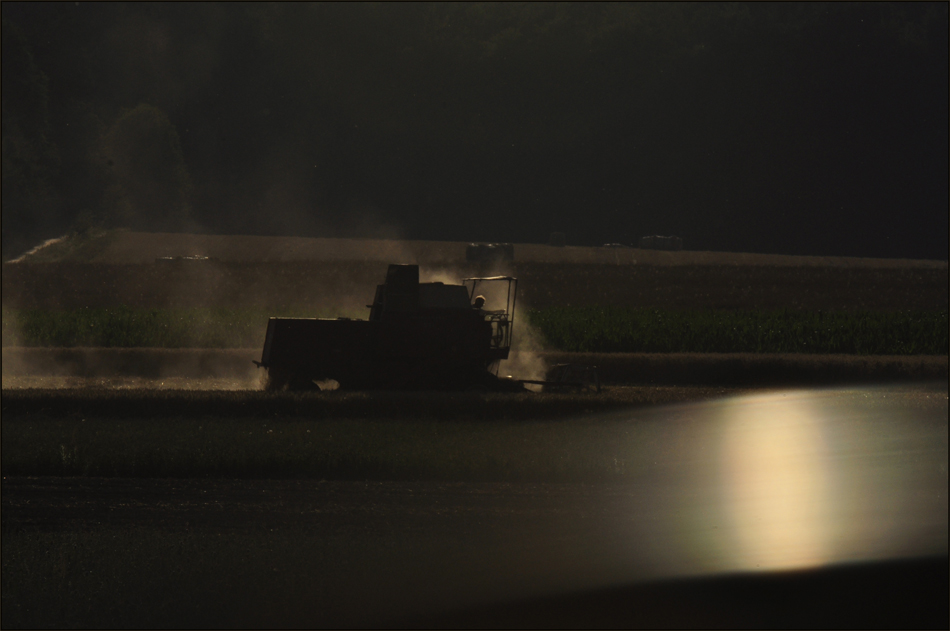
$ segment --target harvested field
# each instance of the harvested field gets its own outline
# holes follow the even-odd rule
[[[680,265],[676,266],[516,262],[505,269],[484,269],[465,264],[422,266],[422,279],[456,281],[464,277],[508,273],[519,278],[518,303],[532,307],[607,305],[662,309],[748,309],[857,310],[946,310],[948,302],[948,269],[909,266],[888,268],[726,265]],[[299,261],[295,262],[228,262],[170,266],[154,263],[77,263],[5,264],[2,269],[3,305],[8,308],[68,309],[82,307],[116,307],[167,308],[180,307],[296,309],[365,313],[377,286],[386,275],[386,261]]]
[[[117,231],[90,238],[69,237],[17,263],[3,264],[3,305],[10,308],[143,307],[305,308],[316,310],[363,310],[390,263],[418,263],[424,280],[455,280],[467,276],[509,273],[520,278],[519,301],[532,307],[602,305],[681,309],[790,309],[913,310],[946,309],[948,301],[947,261],[814,257],[715,252],[664,252],[631,248],[559,247],[533,244],[515,244],[515,261],[505,267],[488,267],[465,262],[465,242],[359,240],[137,233]],[[160,257],[209,256],[208,260],[157,261]]]
[[[805,385],[948,379],[948,356],[876,356],[727,353],[720,354],[688,353],[574,353],[540,352],[526,355],[539,359],[548,366],[565,363],[596,366],[601,382],[609,384],[705,385],[758,386]],[[141,384],[135,387],[165,387],[164,383],[190,389],[203,382],[208,386],[229,389],[258,389],[262,373],[250,361],[260,357],[260,349],[89,349],[3,348],[3,389],[38,387],[73,387],[77,386],[114,387],[116,383]],[[507,365],[503,363],[498,374],[506,376]],[[516,363],[522,358],[513,352],[511,362]],[[127,383],[115,379],[133,379]]]

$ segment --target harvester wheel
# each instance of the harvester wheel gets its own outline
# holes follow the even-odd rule
[[[268,368],[264,381],[264,390],[269,391],[281,391],[286,389],[289,384],[289,375],[284,371],[272,368]]]

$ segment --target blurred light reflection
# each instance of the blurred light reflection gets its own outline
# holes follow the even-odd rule
[[[828,447],[823,431],[825,422],[818,407],[805,395],[792,393],[784,395],[778,394],[731,402],[722,409],[723,434],[719,448],[721,491],[727,536],[735,547],[734,554],[763,570],[790,569],[815,566],[826,562],[832,557],[829,506],[833,500],[828,462]]]
[[[946,554],[948,545],[947,418],[947,391],[938,385],[936,389],[864,388],[774,392],[703,403],[664,407],[617,416],[629,432],[622,443],[630,476],[624,490],[626,522],[615,526],[616,537],[600,539],[599,559],[618,581],[766,571],[798,570],[838,564]]]

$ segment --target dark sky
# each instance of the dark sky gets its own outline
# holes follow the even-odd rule
[[[486,4],[26,3],[2,2],[3,257],[7,259],[44,238],[99,225],[151,230],[315,236],[378,236],[423,239],[546,242],[550,231],[564,231],[570,244],[632,243],[645,234],[677,234],[687,249],[941,259],[948,258],[948,56],[948,3],[666,3]]]

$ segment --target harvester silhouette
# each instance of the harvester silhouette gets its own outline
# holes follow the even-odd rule
[[[520,391],[524,389],[521,381],[497,377],[498,362],[509,357],[513,330],[517,279],[506,276],[465,279],[460,285],[437,282],[420,283],[418,265],[390,265],[384,283],[378,286],[368,320],[270,317],[261,360],[253,363],[268,370],[268,389],[316,389],[318,383],[336,382],[342,389],[410,389]],[[490,295],[497,310],[485,310],[479,292]]]

